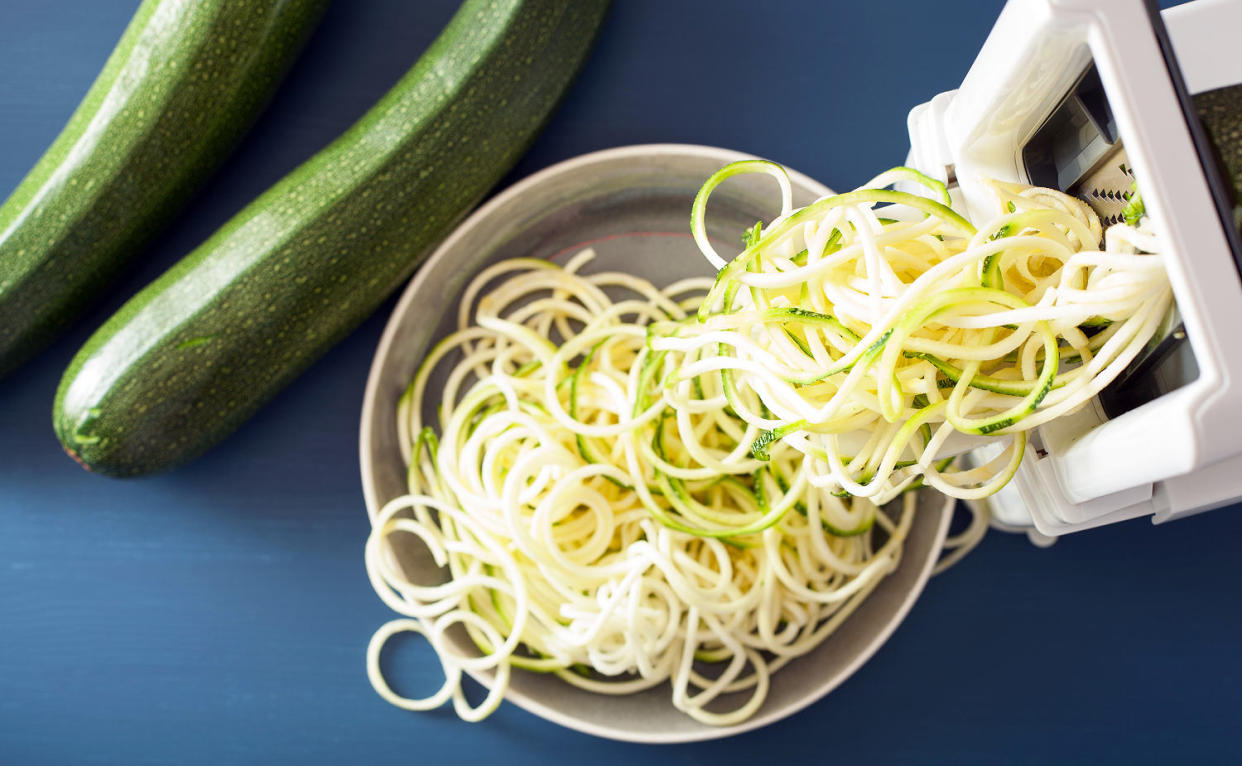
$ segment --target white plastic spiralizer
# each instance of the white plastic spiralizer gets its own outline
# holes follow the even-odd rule
[[[1242,0],[1199,0],[1161,12],[1144,0],[1010,0],[960,87],[915,108],[909,115],[911,149],[908,164],[949,183],[958,208],[983,215],[986,196],[977,179],[985,176],[1057,188],[1088,201],[1106,225],[1119,213],[1136,180],[1168,267],[1177,307],[1157,341],[1102,395],[1078,413],[1037,428],[1020,469],[1008,487],[984,501],[998,525],[1027,530],[1034,542],[1046,542],[1058,535],[1146,515],[1158,523],[1242,500],[1242,261],[1237,212],[1242,163]]]

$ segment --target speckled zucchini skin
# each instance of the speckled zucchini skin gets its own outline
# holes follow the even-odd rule
[[[1234,188],[1237,205],[1242,206],[1242,85],[1232,85],[1192,95],[1192,99],[1199,116],[1224,168],[1226,179]]]
[[[559,101],[585,59],[604,16],[608,0],[467,0],[430,48],[392,90],[351,129],[248,206],[197,249],[137,295],[97,331],[71,363],[57,393],[53,418],[56,431],[68,453],[91,470],[120,477],[162,470],[191,459],[225,437],[373,311],[519,158]]]
[[[77,317],[182,206],[238,141],[268,99],[327,7],[328,0],[146,0],[139,8],[107,64],[58,138],[0,209],[0,377],[13,370],[52,340]]]

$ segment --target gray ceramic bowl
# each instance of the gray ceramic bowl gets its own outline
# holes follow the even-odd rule
[[[562,259],[590,243],[599,254],[591,269],[627,270],[660,284],[711,271],[689,236],[690,204],[706,177],[728,162],[749,157],[737,152],[691,145],[645,145],[611,149],[574,158],[538,173],[506,190],[470,216],[437,250],[415,276],[396,307],[379,344],[367,384],[361,423],[361,466],[365,500],[372,513],[405,490],[405,468],[398,449],[395,416],[396,403],[430,344],[451,330],[460,292],[476,271],[500,259],[519,255]],[[650,743],[690,741],[721,737],[762,726],[794,713],[831,691],[872,655],[897,626],[923,588],[945,537],[952,503],[930,491],[919,498],[919,507],[899,568],[882,581],[865,602],[823,645],[774,674],[768,698],[757,714],[742,724],[724,728],[702,725],[673,708],[667,684],[632,696],[602,696],[568,686],[552,676],[515,671],[506,699],[545,719],[597,736]],[[779,195],[774,182],[766,176],[742,176],[718,188],[709,205],[709,232],[726,258],[746,227],[779,213]],[[442,576],[422,548],[397,552],[401,564],[416,582],[430,582]],[[825,187],[798,173],[792,173],[795,205],[804,205],[829,192]],[[491,673],[477,673],[475,678],[487,686]],[[458,650],[473,651],[464,640]]]

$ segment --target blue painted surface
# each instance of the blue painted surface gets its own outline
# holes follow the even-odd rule
[[[386,311],[369,322],[224,445],[185,470],[122,483],[85,474],[60,453],[48,423],[53,389],[68,358],[105,315],[272,182],[346,127],[414,60],[454,9],[455,0],[339,0],[264,119],[197,201],[99,310],[31,366],[0,384],[0,763],[475,763],[656,763],[847,762],[1236,762],[1242,705],[1242,612],[1238,608],[1242,514],[1234,508],[1155,529],[1142,520],[1074,536],[1045,551],[998,533],[950,573],[934,580],[905,623],[874,659],[828,699],[766,730],[715,743],[657,748],[607,742],[558,728],[507,704],[484,724],[461,724],[448,711],[412,715],[389,707],[373,694],[363,674],[363,649],[372,631],[389,616],[366,583],[360,555],[367,530],[356,464],[356,429],[365,375]],[[629,143],[671,140],[721,145],[770,156],[841,188],[904,158],[906,110],[959,82],[999,8],[998,2],[834,4],[811,2],[750,3],[620,0],[581,81],[510,181],[580,152]],[[0,1],[0,195],[12,188],[60,128],[105,59],[137,3],[114,0]],[[437,668],[419,648],[403,647],[393,662],[408,692],[438,685]]]

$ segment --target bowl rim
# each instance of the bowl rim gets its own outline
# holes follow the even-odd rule
[[[696,144],[656,143],[621,146],[582,154],[548,166],[506,188],[468,215],[417,269],[392,310],[376,348],[365,385],[359,433],[359,453],[363,496],[370,517],[384,504],[378,497],[373,465],[379,457],[371,454],[372,427],[381,387],[381,371],[396,339],[400,319],[429,282],[430,267],[456,248],[457,243],[512,200],[560,176],[597,164],[638,157],[667,156],[693,157],[714,160],[722,165],[739,160],[758,159],[755,155],[731,149]],[[925,586],[937,557],[931,554],[916,576],[914,584],[899,604],[892,618],[864,644],[849,664],[800,699],[776,710],[762,711],[737,724],[687,732],[647,733],[587,722],[564,713],[510,686],[503,698],[532,714],[569,729],[602,738],[644,744],[670,744],[720,739],[754,730],[794,715],[822,698],[848,679],[873,656],[903,621]],[[831,189],[801,172],[785,167],[790,179],[822,197],[833,194]],[[933,552],[942,549],[951,516],[952,499],[946,497],[939,511],[942,515],[932,546]],[[467,669],[469,675],[489,689],[489,679]]]

